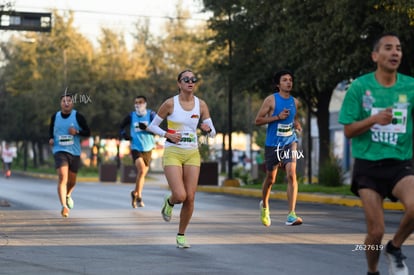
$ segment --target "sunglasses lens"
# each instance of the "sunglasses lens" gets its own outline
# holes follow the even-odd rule
[[[190,83],[190,81],[193,83],[195,83],[199,80],[195,77],[190,77],[192,78],[187,77],[183,77],[182,80],[182,81],[186,83]]]

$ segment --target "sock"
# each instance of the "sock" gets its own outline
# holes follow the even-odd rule
[[[367,272],[367,275],[380,275],[379,271],[375,272]]]
[[[184,234],[178,233],[177,232],[177,236],[184,236]]]
[[[173,203],[172,205],[169,199],[167,199],[167,200],[168,204],[172,207],[175,205]]]
[[[392,241],[389,241],[386,246],[387,253],[388,252],[398,251],[400,248],[395,247],[392,243]]]

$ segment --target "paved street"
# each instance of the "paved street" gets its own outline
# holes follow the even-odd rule
[[[364,251],[352,251],[363,242],[365,229],[363,214],[361,208],[324,204],[298,202],[297,213],[303,217],[305,223],[301,226],[289,227],[284,225],[286,213],[286,200],[271,200],[272,227],[266,228],[260,224],[257,198],[216,193],[197,192],[196,209],[187,233],[187,238],[193,247],[183,250],[175,248],[175,236],[178,226],[179,205],[174,208],[172,221],[168,224],[162,220],[160,213],[163,196],[168,191],[165,183],[158,177],[148,179],[144,192],[145,207],[136,209],[130,207],[130,194],[133,184],[79,182],[73,195],[75,206],[68,219],[61,218],[55,180],[16,176],[7,180],[0,177],[0,274],[236,274],[316,274],[321,275],[366,274]],[[387,233],[394,232],[401,217],[401,211],[386,210]],[[409,269],[414,270],[414,239],[412,236],[403,251],[408,257],[407,262]],[[385,259],[381,257],[381,274],[388,274]],[[391,237],[387,234],[384,243]]]

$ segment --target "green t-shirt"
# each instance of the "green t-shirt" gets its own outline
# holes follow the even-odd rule
[[[397,74],[397,82],[391,87],[383,87],[376,81],[374,73],[369,73],[354,80],[350,86],[345,96],[339,116],[339,123],[346,125],[358,121],[362,120],[388,107],[392,107],[393,111],[393,118],[392,123],[383,126],[379,125],[375,125],[368,131],[358,136],[352,138],[351,144],[353,157],[372,161],[389,158],[403,160],[408,160],[412,158],[412,111],[414,100],[414,78],[401,74]]]

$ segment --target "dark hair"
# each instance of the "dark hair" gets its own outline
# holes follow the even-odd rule
[[[272,80],[274,85],[279,85],[280,83],[280,78],[284,75],[288,74],[292,77],[292,81],[294,80],[294,76],[292,72],[293,71],[291,71],[287,69],[283,69],[275,73]]]
[[[140,98],[144,99],[145,102],[147,102],[147,98],[146,97],[142,95],[139,95],[134,98],[136,99],[140,99]]]
[[[395,38],[399,39],[399,36],[394,32],[385,32],[387,33],[383,33],[376,38],[373,44],[373,51],[378,51],[380,45],[378,44],[380,44],[380,40],[384,37],[389,36],[395,37]]]
[[[60,98],[61,99],[64,97],[71,97],[72,99],[73,95],[74,94],[69,93],[65,93],[61,95]]]
[[[193,71],[189,69],[187,69],[183,71],[178,74],[177,81],[180,81],[182,76],[185,72],[192,72],[193,74]]]

